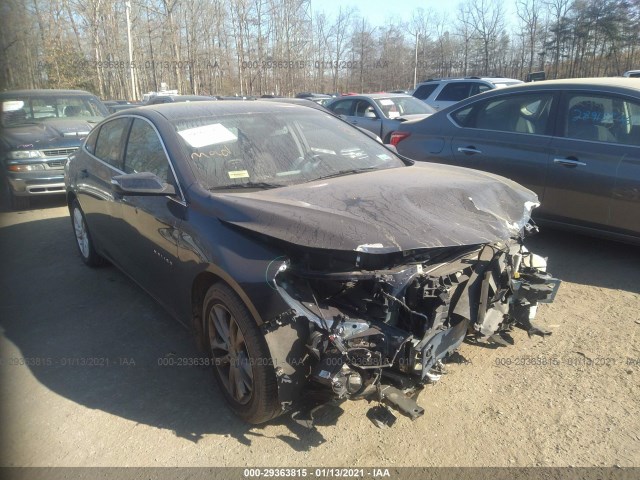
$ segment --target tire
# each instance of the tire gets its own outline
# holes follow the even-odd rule
[[[75,199],[72,204],[70,211],[72,224],[76,241],[76,245],[82,259],[85,264],[91,267],[98,267],[105,264],[106,260],[96,252],[86,221],[84,214],[77,199]]]
[[[266,340],[242,300],[226,284],[216,283],[209,288],[203,301],[203,328],[208,350],[213,362],[214,375],[232,411],[246,422],[253,424],[260,424],[278,416],[282,412],[278,401],[277,380]]]

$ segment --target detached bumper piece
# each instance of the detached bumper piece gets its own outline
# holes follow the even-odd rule
[[[403,391],[391,386],[385,386],[381,388],[381,393],[384,401],[412,419],[415,420],[424,414],[424,410],[422,407],[418,406],[415,400],[405,395]]]
[[[538,303],[549,303],[554,300],[561,281],[546,273],[547,263],[545,259],[528,251],[523,246],[514,252],[501,251],[486,245],[479,258],[491,258],[484,272],[481,285],[475,288],[480,290],[477,314],[473,325],[477,340],[497,343],[505,345],[509,344],[503,335],[515,325],[523,326],[530,336],[534,334],[544,336],[552,333],[534,325],[532,321],[536,314]]]
[[[272,352],[281,351],[276,364],[276,371],[282,371],[280,395],[283,409],[292,408],[305,391],[326,391],[334,400],[368,398],[379,403],[367,415],[377,426],[386,427],[393,425],[395,418],[385,404],[414,420],[425,413],[414,399],[425,384],[438,381],[444,373],[443,360],[457,350],[463,341],[510,344],[508,333],[514,326],[520,326],[532,334],[546,335],[550,333],[532,323],[539,303],[553,302],[561,281],[546,273],[546,260],[530,252],[518,241],[437,251],[430,256],[422,252],[419,259],[407,256],[404,263],[385,269],[345,271],[324,271],[289,262],[280,267],[272,283],[290,308],[285,324],[270,329],[266,338]],[[298,352],[305,360],[293,365],[293,351],[282,347],[291,344],[290,337],[293,330]]]

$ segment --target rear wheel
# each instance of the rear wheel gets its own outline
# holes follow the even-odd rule
[[[105,259],[96,252],[90,233],[87,226],[84,214],[77,199],[74,200],[70,211],[71,215],[71,219],[79,252],[84,263],[92,267],[97,267],[105,264],[106,263]]]
[[[218,283],[209,288],[203,302],[203,316],[204,328],[210,354],[214,362],[214,374],[231,409],[245,421],[256,424],[265,422],[279,415],[281,411],[278,401],[276,376],[267,345],[263,335],[243,302],[228,286]]]

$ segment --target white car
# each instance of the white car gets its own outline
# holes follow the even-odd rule
[[[469,97],[493,89],[523,83],[521,80],[499,77],[467,77],[465,78],[430,79],[417,85],[416,89],[412,93],[413,96],[423,101],[435,109],[438,110],[445,108]]]

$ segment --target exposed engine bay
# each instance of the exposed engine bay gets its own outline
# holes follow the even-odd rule
[[[304,389],[323,389],[338,399],[373,398],[390,405],[414,420],[424,412],[411,396],[425,384],[439,380],[443,371],[442,361],[456,350],[462,342],[509,344],[508,332],[517,325],[531,334],[546,335],[550,333],[533,324],[539,303],[552,302],[561,282],[546,272],[546,260],[526,249],[519,237],[506,242],[478,245],[425,249],[382,256],[363,251],[344,256],[304,252],[291,255],[281,263],[273,280],[273,286],[292,309],[265,326],[267,341],[272,345],[269,334],[287,325],[296,330],[298,348],[285,353],[276,363],[283,409],[292,408],[285,391],[293,384],[304,382]],[[395,418],[379,406],[372,419],[380,426],[392,424]],[[296,363],[294,352],[302,357]],[[536,229],[530,224],[526,229]]]

